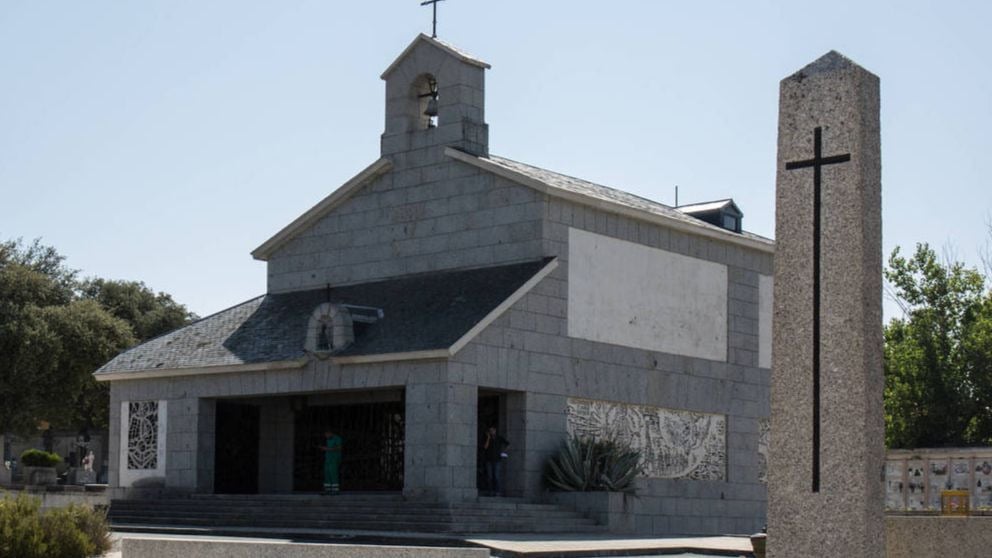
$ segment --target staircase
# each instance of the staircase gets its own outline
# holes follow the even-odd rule
[[[112,500],[108,516],[112,529],[119,531],[173,531],[180,527],[215,531],[231,528],[252,528],[276,531],[284,529],[315,531],[374,531],[445,534],[508,533],[605,533],[605,528],[575,511],[551,504],[534,504],[518,498],[479,498],[477,502],[439,503],[406,500],[399,494],[345,494],[332,496],[308,495],[208,495],[198,494],[157,499]]]

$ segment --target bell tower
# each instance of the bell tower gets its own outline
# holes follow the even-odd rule
[[[386,83],[385,129],[381,141],[381,155],[386,156],[434,147],[452,146],[477,155],[488,155],[488,128],[484,118],[484,85],[485,71],[490,65],[426,34],[420,34],[380,76]]]

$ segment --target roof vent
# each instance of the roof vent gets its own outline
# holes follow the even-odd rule
[[[679,211],[713,225],[735,233],[741,233],[743,213],[731,198],[722,200],[685,205],[676,207]]]

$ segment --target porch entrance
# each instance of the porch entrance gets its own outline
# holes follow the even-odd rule
[[[214,491],[218,494],[254,494],[258,492],[259,463],[259,408],[253,405],[220,400],[216,402]]]
[[[343,446],[340,476],[342,491],[400,491],[403,487],[403,464],[405,403],[401,400],[389,401],[321,404],[316,400],[304,408],[296,410],[294,416],[293,491],[318,491],[322,489],[324,455],[319,447],[325,444],[324,432],[329,428],[343,438]]]
[[[477,488],[481,491],[489,490],[486,474],[483,446],[487,431],[490,426],[496,426],[498,432],[505,432],[505,425],[501,424],[501,419],[504,415],[504,409],[505,405],[503,396],[499,393],[480,390],[478,398],[477,413],[477,448],[476,471]]]

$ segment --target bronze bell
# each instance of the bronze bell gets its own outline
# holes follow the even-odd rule
[[[436,95],[433,95],[428,101],[424,115],[430,117],[434,117],[438,116],[438,103]]]

